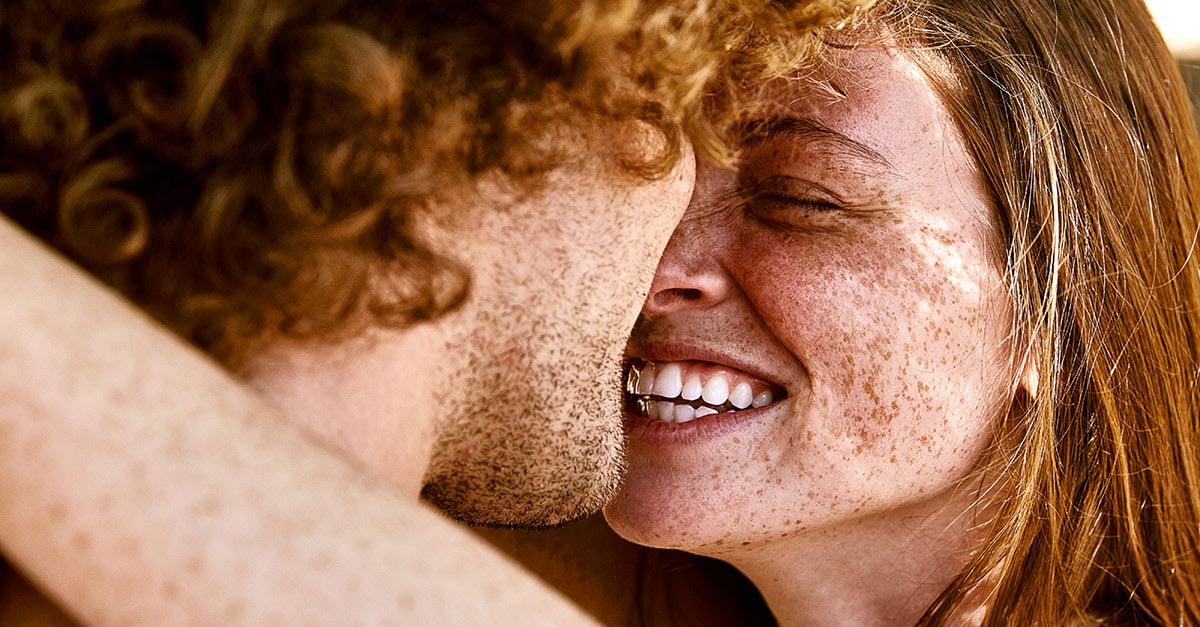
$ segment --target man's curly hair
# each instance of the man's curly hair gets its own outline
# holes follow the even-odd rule
[[[524,184],[561,162],[571,148],[547,140],[549,126],[579,115],[647,122],[663,136],[656,152],[622,164],[639,176],[656,177],[671,168],[686,134],[704,156],[729,159],[724,135],[749,102],[734,95],[766,74],[788,71],[804,53],[797,32],[845,15],[860,1],[799,2],[583,0],[579,2],[430,0],[392,3],[319,0],[96,0],[20,0],[0,5],[0,205],[5,215],[53,245],[214,357],[236,368],[248,339],[268,331],[301,338],[332,335],[365,312],[372,322],[398,326],[437,317],[463,301],[470,279],[461,263],[429,248],[416,231],[416,217],[431,195],[464,188],[479,173],[495,169]],[[386,271],[387,282],[367,280]]]

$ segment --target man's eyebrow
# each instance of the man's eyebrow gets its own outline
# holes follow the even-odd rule
[[[805,140],[826,144],[846,156],[871,163],[890,171],[894,171],[892,164],[879,152],[865,144],[810,118],[795,116],[778,117],[755,120],[741,126],[740,143],[743,148],[754,148],[771,139],[783,135]]]

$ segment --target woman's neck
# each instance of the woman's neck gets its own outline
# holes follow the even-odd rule
[[[966,566],[984,523],[973,512],[970,500],[948,497],[936,507],[925,504],[910,510],[844,521],[826,528],[738,547],[723,554],[711,554],[735,565],[752,580],[763,595],[781,625],[883,625],[914,624],[938,596]]]

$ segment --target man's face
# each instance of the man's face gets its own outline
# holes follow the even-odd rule
[[[695,164],[689,147],[669,175],[649,182],[626,171],[596,150],[553,172],[542,186],[518,200],[499,198],[495,206],[473,211],[457,236],[461,258],[470,262],[474,280],[468,305],[445,322],[455,330],[447,353],[457,358],[457,368],[446,377],[441,423],[423,495],[451,514],[464,520],[497,525],[555,524],[599,509],[616,489],[623,466],[621,368],[624,347],[663,250],[691,197]],[[623,135],[609,135],[607,141],[644,142],[645,129],[625,129]],[[485,180],[480,187],[485,196],[502,187]]]
[[[482,176],[471,199],[433,206],[426,236],[433,249],[463,263],[472,273],[469,296],[459,311],[400,331],[379,328],[335,346],[271,346],[247,371],[249,381],[289,417],[321,440],[413,496],[422,485],[424,497],[461,520],[492,525],[543,525],[559,523],[598,510],[614,492],[623,468],[621,366],[626,342],[668,239],[689,201],[695,176],[690,145],[669,175],[656,180],[640,179],[617,164],[624,147],[646,142],[649,131],[637,124],[603,134],[604,142],[579,140],[577,158],[548,174],[541,184],[522,191],[497,175]]]

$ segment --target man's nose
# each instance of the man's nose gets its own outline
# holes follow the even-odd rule
[[[734,288],[732,279],[720,262],[717,254],[723,245],[721,233],[706,231],[704,221],[689,222],[686,218],[672,236],[659,263],[649,294],[641,312],[646,315],[663,315],[683,311],[709,308],[727,299]],[[722,228],[711,224],[707,228]]]

